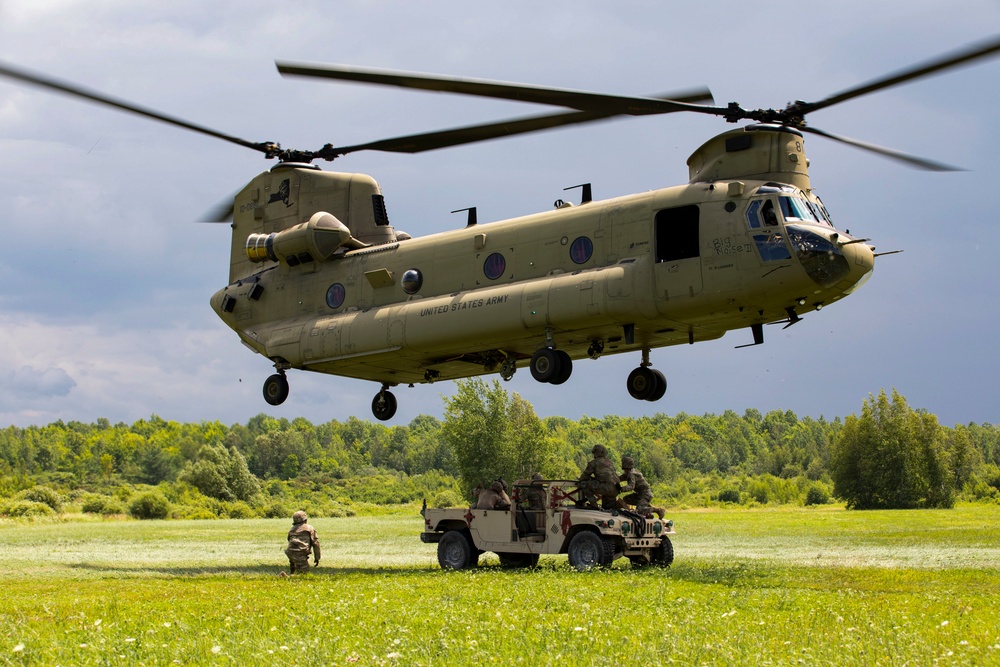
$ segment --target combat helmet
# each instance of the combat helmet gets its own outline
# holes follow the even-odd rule
[[[292,517],[293,523],[297,525],[304,523],[308,520],[306,512],[301,510],[295,512]]]
[[[608,454],[605,446],[600,444],[596,444],[592,449],[592,455],[599,457],[604,457]]]
[[[634,460],[630,457],[626,456],[621,459],[621,464],[623,469],[634,469]]]

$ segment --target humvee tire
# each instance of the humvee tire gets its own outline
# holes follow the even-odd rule
[[[654,548],[651,554],[652,562],[656,565],[667,567],[674,561],[674,551],[671,542],[668,537],[664,535],[661,539],[660,544]]]
[[[478,552],[472,545],[468,537],[463,532],[452,530],[445,533],[438,544],[437,552],[439,564],[442,569],[448,569],[461,570],[478,564]]]
[[[608,539],[589,531],[584,530],[578,533],[571,539],[567,551],[570,565],[581,571],[589,570],[595,567],[607,567],[612,563],[614,556],[614,544]]]
[[[511,553],[497,553],[501,566],[505,568],[532,568],[537,566],[539,559],[539,554]]]

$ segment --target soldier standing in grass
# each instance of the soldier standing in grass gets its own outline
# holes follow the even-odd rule
[[[616,501],[619,491],[619,476],[612,461],[607,458],[607,450],[603,445],[597,444],[592,449],[593,458],[588,464],[578,480],[578,488],[582,491],[584,502],[595,506],[600,496],[604,510],[616,507]]]
[[[292,517],[293,525],[287,536],[288,545],[285,551],[290,563],[290,574],[309,572],[309,557],[311,552],[314,558],[314,566],[318,566],[321,557],[320,544],[315,529],[309,524],[306,512],[300,510],[295,512]]]
[[[651,489],[643,474],[635,467],[633,458],[627,456],[622,458],[623,473],[619,480],[625,484],[621,488],[622,493],[632,492],[617,501],[623,509],[628,505],[634,505],[636,513],[646,516],[656,512],[662,520],[665,514],[665,509],[651,506],[652,498]]]

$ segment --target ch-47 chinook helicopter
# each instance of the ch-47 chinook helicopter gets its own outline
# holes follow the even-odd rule
[[[560,385],[570,377],[574,360],[628,352],[639,352],[640,364],[627,376],[626,389],[635,399],[656,401],[665,394],[667,379],[649,363],[651,348],[716,339],[732,330],[750,328],[753,346],[762,343],[765,324],[800,322],[803,312],[818,310],[854,292],[871,275],[877,254],[867,240],[838,230],[811,184],[802,138],[809,132],[926,169],[948,170],[946,165],[821,131],[805,123],[807,113],[1000,52],[1000,36],[812,103],[796,101],[781,109],[746,110],[736,103],[716,107],[707,89],[639,98],[509,83],[327,65],[277,63],[280,73],[562,106],[562,112],[339,147],[328,144],[315,151],[287,150],[272,142],[251,142],[19,68],[0,66],[0,75],[131,112],[253,149],[279,162],[244,186],[217,219],[233,221],[229,283],[211,297],[212,308],[249,348],[270,359],[277,371],[264,382],[264,400],[278,406],[290,394],[286,371],[299,369],[375,381],[381,385],[372,402],[373,416],[385,421],[394,415],[398,403],[389,388],[497,372],[506,380],[526,364],[535,380]],[[480,225],[470,208],[466,227],[414,239],[390,225],[378,182],[364,174],[326,172],[311,163],[365,150],[413,153],[618,116],[701,112],[750,124],[709,139],[688,158],[689,183],[595,202],[589,184],[582,184],[579,205],[557,201],[554,210]]]

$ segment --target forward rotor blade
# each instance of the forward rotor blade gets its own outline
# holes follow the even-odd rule
[[[566,107],[582,111],[616,115],[641,115],[691,111],[723,116],[725,109],[665,99],[620,96],[499,81],[438,76],[419,73],[345,66],[282,62],[276,62],[277,69],[283,75],[323,78],[440,92],[444,92]]]
[[[817,102],[804,104],[799,107],[802,113],[809,113],[838,103],[947,69],[1000,53],[1000,36],[996,36],[988,40],[974,44],[964,49],[886,76],[847,90]]]
[[[272,143],[256,143],[232,136],[118,99],[43,75],[0,63],[0,76],[18,80],[26,83],[122,110],[213,137],[268,154],[274,148]]]
[[[869,143],[828,133],[810,126],[797,127],[798,130],[811,133],[884,156],[904,163],[909,166],[932,171],[964,171],[964,169],[948,165]]]
[[[492,123],[411,135],[376,141],[331,150],[337,155],[364,150],[373,150],[402,153],[416,153],[532,132],[609,119],[623,114],[574,111],[513,119]],[[662,97],[682,101],[711,99],[711,95],[707,88],[680,93],[667,93]]]

